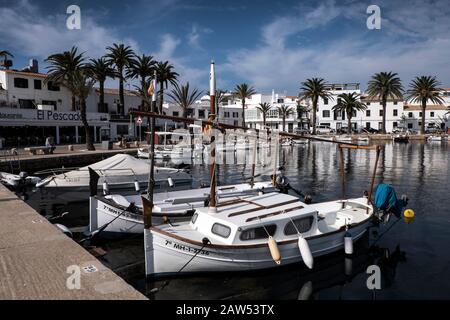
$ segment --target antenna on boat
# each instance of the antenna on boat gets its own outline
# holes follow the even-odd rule
[[[210,173],[211,181],[210,190],[209,209],[209,213],[216,213],[217,208],[216,207],[216,162],[215,158],[216,154],[215,145],[215,136],[211,133],[211,156]],[[213,122],[216,118],[215,111],[215,95],[216,87],[215,72],[215,68],[214,61],[211,61],[210,76],[210,110],[209,121]],[[211,131],[212,126],[208,127]]]
[[[254,181],[255,177],[255,173],[257,158],[257,138],[256,133],[254,138],[253,145],[253,152],[252,163],[252,167],[251,184],[250,182],[251,188],[253,188],[255,183]]]
[[[276,182],[277,176],[276,174],[278,169],[277,163],[278,165],[279,145],[279,136],[277,136],[275,140],[274,155],[274,164],[273,169],[272,182],[273,186],[276,186]]]

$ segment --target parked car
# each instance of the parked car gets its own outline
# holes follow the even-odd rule
[[[339,134],[344,134],[349,133],[348,131],[348,127],[342,127],[338,129],[335,131]],[[351,129],[353,133],[358,133],[358,130],[354,128]]]
[[[305,134],[309,134],[310,131],[308,129],[302,128],[298,128],[298,127],[295,129],[295,133],[298,134],[304,135]]]
[[[332,133],[335,131],[328,126],[323,125],[319,125],[317,126],[316,127],[316,133],[319,134],[325,134]],[[312,127],[311,130],[311,134],[313,130],[313,128]]]

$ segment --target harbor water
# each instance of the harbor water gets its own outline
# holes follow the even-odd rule
[[[382,150],[376,177],[376,185],[382,182],[392,184],[398,196],[405,194],[409,196],[409,207],[415,211],[416,218],[409,224],[393,216],[387,221],[371,228],[367,236],[357,243],[353,257],[347,257],[341,252],[317,259],[313,271],[300,264],[258,272],[235,274],[218,274],[210,276],[194,276],[158,281],[145,280],[143,265],[144,261],[143,236],[137,236],[114,240],[100,239],[92,244],[103,249],[105,253],[100,257],[101,261],[115,271],[128,282],[151,299],[412,299],[450,299],[450,252],[447,248],[450,238],[450,186],[449,142],[412,142],[405,144],[387,142],[380,144]],[[342,179],[339,170],[340,155],[338,145],[321,142],[311,142],[307,144],[281,148],[280,161],[292,186],[311,196],[314,202],[333,200],[343,196]],[[58,198],[40,191],[34,191],[29,196],[27,202],[45,217],[56,217],[66,212],[65,216],[52,220],[72,228],[88,225],[88,201],[75,203],[61,203]],[[345,197],[359,197],[369,188],[376,152],[367,150],[344,150],[345,188]],[[221,185],[239,183],[251,175],[251,166],[226,164],[218,167],[218,180]],[[367,285],[368,275],[367,270],[370,265],[379,265],[381,272],[381,290],[370,290]],[[191,165],[189,169],[195,178],[192,187],[198,187],[203,183],[208,183],[208,165]],[[267,178],[271,173],[271,168],[258,166],[256,180]],[[176,186],[176,188],[187,188],[190,186]]]

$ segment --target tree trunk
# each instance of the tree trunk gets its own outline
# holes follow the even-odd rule
[[[183,113],[183,118],[187,118],[187,108],[183,108],[182,115]],[[184,122],[184,129],[187,129],[188,127],[187,128],[187,124],[188,123]]]
[[[243,99],[242,102],[242,125],[245,129],[246,128],[245,117],[245,99]]]
[[[263,129],[265,129],[266,125],[266,115],[267,114],[263,113]]]
[[[348,133],[352,135],[353,133],[351,123],[352,115],[351,111],[350,113],[347,112],[348,129]]]
[[[387,97],[383,97],[382,100],[383,113],[382,120],[382,133],[385,134],[386,134],[386,111]]]
[[[142,93],[145,94],[145,77],[141,77],[141,85]],[[141,104],[139,109],[140,111],[144,111],[145,109],[145,100],[143,99],[141,99]]]
[[[118,112],[120,115],[124,115],[124,83],[122,75],[120,76],[119,85],[119,101]]]
[[[76,98],[74,94],[72,94],[71,101],[71,105],[72,111],[76,111]]]
[[[421,134],[425,134],[425,121],[426,117],[425,116],[426,104],[427,100],[426,99],[422,99],[422,108],[421,125]]]
[[[99,102],[99,112],[106,112],[104,102],[104,81],[100,81],[99,86],[100,93]]]
[[[312,122],[313,130],[312,134],[315,135],[316,133],[316,121],[317,105],[317,99],[314,99],[313,102],[313,113]]]
[[[163,99],[164,91],[163,84],[161,81],[160,85],[159,96],[159,102],[158,113],[161,114],[162,114],[163,103]]]
[[[81,106],[80,110],[81,116],[81,120],[83,124],[85,130],[86,144],[87,149],[91,151],[95,151],[95,147],[94,146],[92,137],[86,115],[86,103],[85,99],[82,99],[81,102]]]

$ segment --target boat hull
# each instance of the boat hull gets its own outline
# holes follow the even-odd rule
[[[278,267],[278,265],[273,261],[267,244],[243,246],[221,246],[209,245],[202,248],[202,245],[167,233],[157,228],[151,228],[144,231],[146,256],[146,276],[153,277],[173,276],[181,273],[230,272],[260,270]],[[314,258],[342,250],[343,250],[345,229],[341,229],[334,232],[306,238]],[[277,243],[281,256],[281,266],[302,262],[302,258],[298,247],[297,236],[293,239]],[[355,242],[361,238],[367,230],[371,217],[349,229]],[[184,265],[183,271],[179,272]]]

